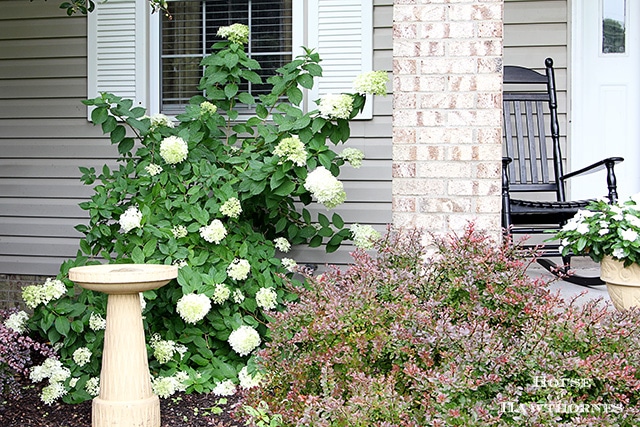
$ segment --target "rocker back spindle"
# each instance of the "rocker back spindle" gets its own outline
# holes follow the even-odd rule
[[[555,90],[555,80],[552,61],[549,57],[545,62],[546,66],[546,76],[533,70],[515,66],[504,66],[503,116],[504,126],[504,154],[514,160],[508,165],[510,191],[519,192],[535,192],[540,191],[555,192],[558,200],[564,200],[564,187],[558,184],[555,177],[562,175],[562,170],[557,111],[557,102]],[[553,170],[549,165],[549,153],[553,161]],[[520,86],[521,90],[511,90],[514,85]]]

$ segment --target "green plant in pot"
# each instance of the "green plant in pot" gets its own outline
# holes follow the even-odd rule
[[[579,211],[560,231],[555,234],[555,239],[559,240],[561,253],[566,256],[571,253],[587,255],[601,265],[601,279],[607,283],[607,288],[615,307],[619,310],[640,305],[640,224],[640,194],[636,194],[622,203],[609,204],[606,200],[597,200],[592,202],[584,209]]]
[[[367,93],[385,94],[387,73],[371,72],[356,79],[354,94],[329,95],[320,99],[318,110],[305,112],[301,105],[304,93],[322,73],[319,54],[309,50],[281,68],[264,82],[258,73],[261,65],[245,53],[248,27],[237,24],[221,28],[219,34],[226,39],[213,45],[213,53],[202,61],[205,70],[199,88],[206,96],[194,96],[175,122],[162,115],[147,117],[144,109],[133,105],[132,101],[106,93],[85,103],[93,108],[91,116],[117,147],[120,155],[117,167],[81,168],[84,182],[95,190],[90,200],[80,205],[90,216],[88,223],[76,227],[83,235],[76,259],[64,263],[57,279],[24,289],[25,303],[35,311],[27,323],[33,334],[51,343],[58,351],[61,364],[49,363],[56,371],[39,372],[38,379],[56,383],[49,402],[61,397],[70,403],[86,400],[97,394],[106,302],[104,296],[93,292],[79,292],[67,278],[69,268],[98,262],[172,264],[180,266],[178,278],[163,288],[141,294],[154,392],[164,398],[179,390],[230,395],[239,384],[252,382],[248,367],[257,348],[269,338],[268,319],[297,295],[282,285],[296,270],[296,263],[287,252],[295,245],[322,246],[331,253],[349,238],[366,245],[376,233],[369,225],[348,229],[338,213],[313,215],[306,207],[315,200],[330,210],[344,201],[347,194],[337,177],[343,165],[359,166],[363,153],[351,147],[338,152],[334,147],[349,140],[350,122],[364,107]],[[258,83],[271,87],[270,92],[256,97],[245,89]]]

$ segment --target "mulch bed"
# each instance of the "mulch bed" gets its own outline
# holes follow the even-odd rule
[[[56,403],[52,405],[46,405],[40,399],[41,386],[24,382],[19,398],[5,401],[0,408],[0,426],[5,427],[86,427],[91,426],[91,401],[73,405],[62,403]],[[209,394],[191,394],[177,393],[168,398],[160,400],[161,410],[161,427],[241,427],[241,423],[232,419],[229,414],[237,403],[237,399],[230,397],[225,404],[220,403],[220,397]]]

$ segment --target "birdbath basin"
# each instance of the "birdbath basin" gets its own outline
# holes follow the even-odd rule
[[[152,392],[141,310],[139,293],[160,288],[176,277],[178,271],[177,266],[144,264],[111,264],[76,267],[69,269],[69,278],[83,288],[108,294],[107,310],[99,394],[92,402],[92,427],[118,426],[147,427],[160,427],[160,407],[158,397]]]

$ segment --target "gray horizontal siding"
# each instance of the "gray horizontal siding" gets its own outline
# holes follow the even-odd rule
[[[111,164],[118,154],[99,130],[86,121],[86,109],[80,102],[87,97],[86,17],[66,17],[56,1],[1,0],[0,29],[0,274],[55,275],[61,263],[77,253],[79,233],[73,228],[76,224],[86,222],[86,213],[77,205],[91,195],[91,189],[80,184],[78,166],[99,167],[106,162]],[[337,210],[349,225],[356,222],[371,224],[382,232],[391,221],[391,124],[392,100],[389,96],[373,98],[374,119],[352,123],[352,137],[347,146],[363,149],[366,157],[360,169],[344,168],[342,177],[349,200]],[[392,0],[374,0],[374,69],[392,70]],[[349,253],[353,248],[347,245],[334,254],[324,254],[323,250],[299,249],[300,262],[321,264],[332,263],[343,264],[349,261]],[[323,206],[311,205],[312,212],[328,212]]]

